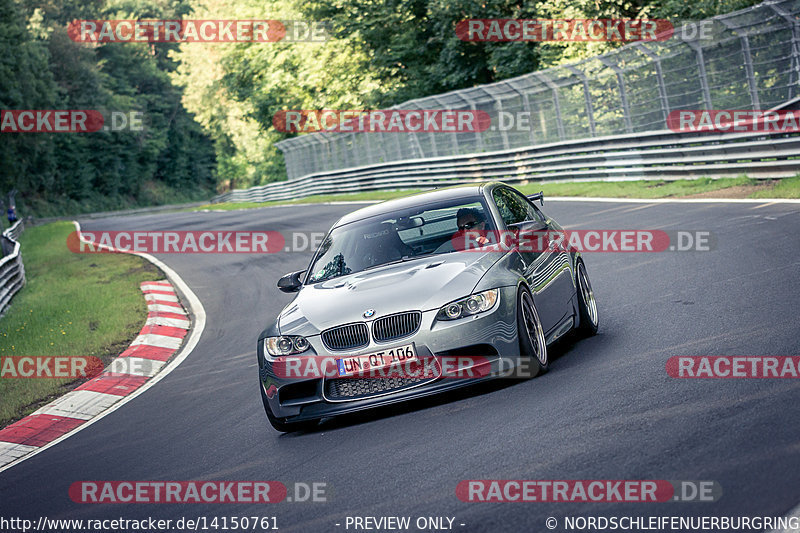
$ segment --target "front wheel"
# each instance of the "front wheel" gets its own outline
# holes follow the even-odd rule
[[[544,373],[549,369],[549,362],[545,338],[539,317],[532,297],[527,288],[522,288],[518,294],[517,316],[518,320],[518,334],[521,354],[527,357],[531,365],[532,371],[531,378]]]
[[[595,297],[583,261],[579,259],[577,264],[576,275],[576,283],[578,295],[579,324],[577,331],[584,336],[592,336],[596,334],[598,330],[598,312]]]

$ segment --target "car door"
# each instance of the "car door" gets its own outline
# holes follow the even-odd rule
[[[573,289],[569,259],[567,253],[558,248],[531,246],[525,246],[523,241],[519,253],[525,266],[524,275],[532,292],[543,329],[547,333],[557,326],[571,311],[569,304]],[[497,187],[492,194],[495,203],[507,230],[515,227],[540,228],[543,232],[552,229],[544,215],[526,198],[518,192],[508,187]],[[529,221],[532,224],[521,224]]]

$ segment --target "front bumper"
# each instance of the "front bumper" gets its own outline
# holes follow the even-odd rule
[[[516,304],[517,290],[514,286],[500,288],[500,299],[492,310],[473,316],[451,321],[435,321],[438,310],[423,311],[420,327],[413,335],[389,342],[376,343],[372,338],[369,345],[352,352],[329,351],[323,344],[319,335],[307,337],[317,355],[303,356],[321,360],[365,354],[413,343],[421,363],[441,369],[438,374],[420,377],[388,378],[373,377],[357,378],[335,378],[326,373],[321,377],[288,377],[278,364],[265,360],[263,352],[263,341],[258,344],[260,379],[267,405],[275,417],[290,422],[309,420],[338,415],[434,394],[486,380],[512,368],[520,358],[517,330]],[[452,368],[446,361],[467,356],[474,359],[477,368],[461,367],[457,377],[445,371]],[[370,331],[372,321],[367,321]]]

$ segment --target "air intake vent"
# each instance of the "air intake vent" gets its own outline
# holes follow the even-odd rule
[[[358,399],[387,393],[411,387],[427,381],[432,381],[432,379],[420,378],[410,378],[396,377],[394,378],[345,378],[329,380],[325,382],[325,395],[328,399],[333,400]]]
[[[367,326],[363,323],[355,323],[331,328],[322,332],[321,337],[326,347],[331,350],[345,350],[363,347],[369,344],[369,336]]]
[[[409,336],[416,332],[420,326],[422,314],[417,310],[412,312],[405,312],[376,319],[373,324],[373,336],[375,340],[380,342],[398,339]]]

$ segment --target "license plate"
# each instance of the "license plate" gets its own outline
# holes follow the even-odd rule
[[[367,354],[337,359],[338,371],[339,376],[348,376],[388,367],[394,364],[403,364],[416,361],[418,360],[413,343],[403,346],[395,347],[388,349]]]

